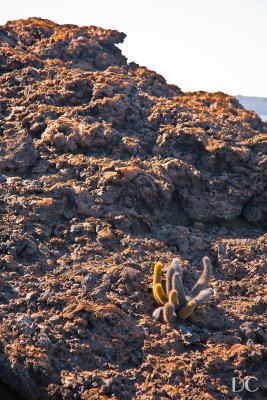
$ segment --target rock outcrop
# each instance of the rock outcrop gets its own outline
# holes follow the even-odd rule
[[[264,275],[267,271],[266,250],[267,126],[256,113],[244,109],[234,97],[219,93],[194,92],[185,94],[177,86],[167,84],[162,76],[134,63],[129,64],[116,45],[124,40],[125,34],[92,26],[60,25],[47,20],[32,18],[7,23],[0,30],[0,233],[1,242],[0,315],[1,360],[0,379],[27,399],[144,399],[148,398],[215,399],[231,398],[231,379],[233,374],[258,376],[259,384],[258,399],[263,399],[266,393],[265,371],[267,338],[264,323],[266,300]],[[188,268],[188,260],[195,268],[205,253],[210,256],[215,266],[216,282],[212,283],[218,294],[209,309],[203,308],[189,322],[176,321],[172,329],[152,320],[153,303],[150,280],[154,261],[168,262],[175,256],[183,263],[188,286],[195,280],[196,271]],[[244,324],[254,324],[250,331]],[[247,338],[247,331],[255,333]]]

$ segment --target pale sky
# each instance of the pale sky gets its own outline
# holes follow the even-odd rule
[[[168,83],[176,84],[184,91],[204,90],[209,91],[221,91],[235,95],[262,96],[267,97],[267,0],[128,0],[77,0],[73,1],[53,0],[38,1],[26,0],[2,1],[0,20],[1,25],[10,20],[32,17],[32,16],[50,19],[58,23],[71,23],[79,25],[93,25],[120,30],[127,34],[125,41],[120,47],[129,61],[134,61],[160,73],[166,78]]]

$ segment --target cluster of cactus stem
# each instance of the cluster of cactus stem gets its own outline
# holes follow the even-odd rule
[[[192,314],[196,307],[201,305],[209,299],[213,292],[211,288],[207,288],[212,274],[212,266],[209,258],[206,256],[202,259],[204,268],[201,275],[192,290],[187,295],[182,280],[182,270],[179,261],[175,258],[167,269],[166,280],[166,291],[165,293],[162,284],[162,265],[159,261],[154,266],[153,289],[153,294],[155,299],[161,306],[154,311],[153,316],[155,319],[159,319],[162,312],[165,322],[171,323],[176,316],[185,320]]]

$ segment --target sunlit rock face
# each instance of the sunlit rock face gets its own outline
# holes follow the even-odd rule
[[[162,76],[127,60],[116,45],[124,40],[125,34],[92,26],[60,25],[47,20],[32,18],[10,22],[0,28],[0,234],[1,239],[0,318],[1,358],[0,379],[12,386],[27,399],[83,399],[113,398],[119,399],[176,398],[178,382],[181,398],[207,398],[218,391],[227,399],[231,395],[224,381],[233,369],[244,369],[252,376],[255,363],[259,371],[266,341],[262,318],[265,299],[263,278],[266,271],[266,196],[267,126],[254,112],[245,110],[235,98],[224,94],[203,92],[183,93],[177,86],[167,84]],[[206,253],[216,265],[213,286],[218,290],[212,305],[199,310],[187,328],[176,321],[172,329],[152,320],[153,301],[150,288],[152,264],[159,259],[168,264],[173,256],[180,258],[189,287],[199,270],[198,262]],[[243,326],[248,314],[255,333],[253,348],[246,345],[248,338]],[[192,346],[189,358],[185,355],[189,336],[202,345],[202,353]],[[189,380],[197,362],[200,367],[197,377],[202,386]],[[219,375],[222,383],[219,389],[214,385]],[[162,371],[162,357],[167,360]]]

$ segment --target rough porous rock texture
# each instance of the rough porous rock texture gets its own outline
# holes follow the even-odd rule
[[[204,92],[184,93],[176,86],[167,84],[163,77],[134,63],[129,64],[116,44],[123,41],[125,34],[92,26],[59,25],[47,20],[31,18],[7,23],[0,29],[0,269],[0,379],[27,400],[87,400],[238,399],[231,387],[233,377],[256,376],[258,389],[253,398],[259,400],[267,398],[266,261],[267,180],[266,175],[267,153],[267,125],[254,112],[245,110],[235,98],[221,93],[212,94]],[[195,311],[187,321],[176,320],[170,325],[151,319],[156,305],[152,296],[153,263],[160,260],[166,267],[176,256],[183,266],[185,283],[191,288],[201,270],[201,260],[204,255],[210,256],[215,272],[211,284],[215,292],[212,300]],[[252,394],[243,390],[241,399],[251,399]]]

